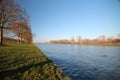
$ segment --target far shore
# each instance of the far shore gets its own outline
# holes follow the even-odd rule
[[[74,43],[76,44],[66,43],[42,43],[45,44],[69,44],[73,45],[86,46],[120,46],[120,43],[112,43],[106,44],[108,43],[100,44],[90,44],[92,43],[88,44],[90,43],[84,44],[80,44]]]

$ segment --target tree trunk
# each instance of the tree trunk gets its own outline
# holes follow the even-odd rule
[[[18,35],[18,44],[20,44],[20,37]]]
[[[21,45],[22,43],[22,33],[21,35]]]
[[[3,28],[1,26],[0,31],[0,37],[1,35],[0,41],[0,45],[3,45]]]

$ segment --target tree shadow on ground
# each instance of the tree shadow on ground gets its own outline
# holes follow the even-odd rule
[[[7,76],[9,76],[19,73],[23,73],[25,71],[29,70],[30,68],[39,66],[42,67],[46,64],[51,63],[51,61],[49,60],[35,64],[32,64],[18,68],[17,69],[11,70],[0,72],[0,80]]]

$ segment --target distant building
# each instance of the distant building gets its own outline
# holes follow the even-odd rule
[[[18,40],[16,39],[4,37],[3,40],[3,41],[5,44],[18,43]]]

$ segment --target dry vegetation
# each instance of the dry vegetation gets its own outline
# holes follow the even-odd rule
[[[3,39],[7,34],[7,37],[11,38],[15,38],[18,37],[19,44],[20,43],[24,42],[23,41],[27,43],[31,43],[32,41],[32,34],[30,25],[29,20],[29,16],[27,12],[24,8],[20,7],[19,3],[18,5],[14,0],[0,0],[0,45],[3,45],[4,43]],[[11,37],[12,36],[14,37]]]

